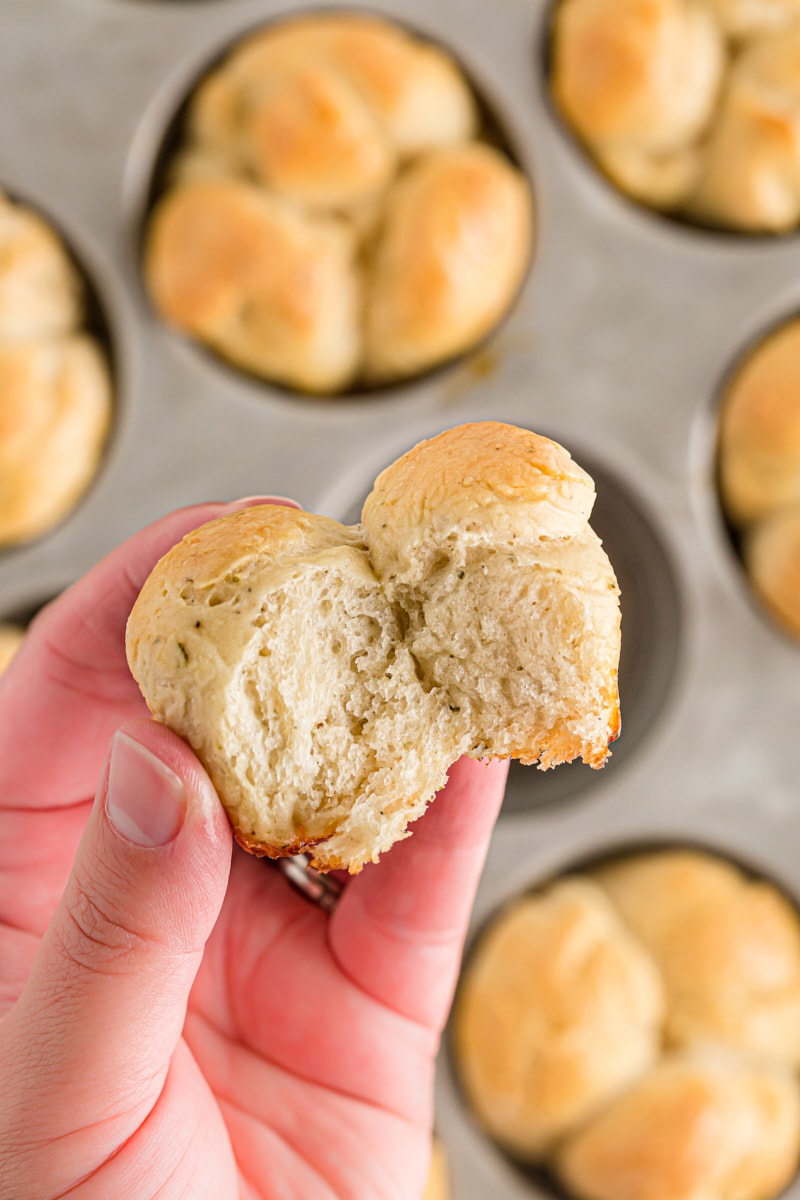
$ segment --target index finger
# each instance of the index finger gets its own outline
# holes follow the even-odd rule
[[[125,625],[141,586],[160,557],[185,535],[206,522],[250,503],[270,503],[270,498],[232,503],[209,503],[179,510],[150,525],[114,550],[38,615],[12,664],[0,680],[0,807],[37,809],[68,806],[85,799],[94,792],[111,734],[122,722],[149,714],[128,668],[125,651]]]
[[[431,1029],[442,1028],[451,1002],[470,913],[493,828],[504,795],[508,762],[484,762],[463,758],[450,769],[448,782],[424,816],[412,826],[412,836],[392,848],[379,864],[367,866],[346,887],[328,926],[330,950],[345,973],[373,998]]]

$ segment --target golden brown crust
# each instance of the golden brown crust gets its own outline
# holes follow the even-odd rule
[[[467,349],[491,330],[514,299],[527,269],[532,243],[532,203],[527,181],[501,154],[485,144],[473,143],[425,157],[411,165],[389,195],[380,235],[367,276],[366,369],[370,378],[385,379],[427,369]]]
[[[596,770],[604,767],[610,755],[610,747],[621,734],[621,715],[615,666],[610,660],[608,667],[609,685],[598,688],[598,708],[606,714],[608,740],[601,745],[594,746],[586,745],[578,750],[574,733],[564,725],[550,730],[543,742],[532,745],[514,746],[509,753],[510,758],[519,760],[526,765],[538,763],[542,769],[547,769],[565,762],[569,762],[580,755],[583,762]],[[611,653],[608,658],[614,659]]]
[[[594,487],[590,478],[561,445],[528,430],[500,422],[489,421],[464,424],[419,443],[378,476],[366,505],[374,505],[378,498],[388,506],[398,505],[403,495],[415,489],[421,475],[430,479],[426,491],[432,506],[459,491],[470,497],[476,491],[485,491],[503,500],[511,496],[522,501],[537,502],[548,489],[567,483],[582,500],[577,509],[578,519],[585,520],[594,498]],[[573,532],[576,526],[568,520],[565,531]],[[565,536],[560,530],[553,536]]]
[[[245,368],[312,390],[325,391],[343,387],[354,374],[359,356],[358,297],[353,238],[345,227],[305,216],[242,180],[211,178],[177,185],[161,200],[152,217],[148,233],[145,267],[150,293],[161,315],[174,325],[211,343],[219,352]]]
[[[724,1200],[735,1195],[738,1200],[766,1200],[777,1195],[793,1176],[800,1147],[800,1098],[797,1082],[789,1073],[743,1059],[699,1056],[663,1061],[644,1080],[610,1106],[566,1144],[557,1161],[561,1177],[575,1197],[598,1200]]]
[[[608,667],[609,684],[604,687],[598,687],[598,708],[606,714],[608,741],[600,745],[577,745],[575,735],[565,724],[551,728],[545,737],[534,742],[526,741],[512,744],[504,757],[520,761],[524,765],[538,764],[540,768],[546,770],[579,757],[587,765],[595,769],[603,769],[611,754],[611,746],[620,736],[622,724],[616,671],[611,660]],[[609,659],[614,659],[611,653]]]
[[[254,172],[257,178],[278,195],[325,210],[348,210],[375,198],[386,189],[396,169],[395,152],[378,121],[349,82],[327,64],[291,58],[287,62],[277,59],[265,67],[250,88],[237,87],[236,80],[223,72],[212,76],[201,88],[193,104],[195,126],[204,145],[203,132],[208,130],[207,143]]]
[[[400,26],[374,15],[337,13],[291,18],[271,25],[246,40],[237,48],[214,78],[223,78],[234,95],[245,96],[277,72],[303,68],[334,70],[354,91],[372,112],[403,154],[417,153],[434,145],[450,144],[474,136],[477,126],[476,108],[468,86],[451,58],[435,47],[408,35]],[[195,137],[219,136],[220,124],[213,113],[209,119],[200,105],[193,123]]]
[[[471,93],[452,59],[434,46],[411,37],[396,25],[373,15],[361,14],[337,14],[301,19],[293,24],[294,31],[304,37],[317,39],[331,59],[349,78],[372,107],[404,153],[418,152],[438,141],[462,140],[476,133],[477,117]],[[437,138],[436,112],[429,110],[428,121],[413,122],[422,115],[420,100],[414,95],[417,88],[426,100],[433,95],[453,106],[449,129]]]
[[[77,335],[26,341],[0,342],[0,545],[18,543],[45,533],[68,514],[88,486],[96,472],[111,420],[111,386],[106,362],[93,340]]]
[[[625,928],[598,887],[580,878],[565,878],[546,891],[514,902],[491,923],[467,961],[454,1013],[454,1042],[463,1084],[478,1116],[493,1135],[525,1160],[536,1161],[548,1155],[553,1145],[639,1077],[656,1060],[663,1003],[661,982],[653,961]]]
[[[0,195],[0,545],[11,545],[42,535],[60,521],[76,503],[94,475],[111,420],[111,385],[107,362],[95,341],[80,330],[83,314],[83,289],[77,272],[59,236],[38,215]]]
[[[800,113],[800,27],[792,26],[775,35],[754,41],[734,60],[704,156],[704,168],[691,206],[705,219],[721,225],[750,232],[785,232],[796,226],[800,217],[800,143],[796,134]]]
[[[150,291],[162,316],[173,323],[192,332],[207,334],[229,318],[240,304],[238,293],[256,280],[266,265],[267,247],[263,207],[254,189],[226,180],[205,180],[201,184],[185,185],[168,193],[157,207],[150,223],[145,267]]]
[[[800,921],[793,905],[767,882],[747,879],[734,865],[700,851],[666,850],[627,857],[600,870],[597,876],[629,926],[654,957],[663,973],[667,995],[665,1038],[668,1045],[680,1047],[717,1044],[740,1052],[800,1065]]]
[[[720,418],[719,464],[723,498],[728,514],[734,522],[748,522],[761,518],[782,505],[800,502],[800,320],[787,324],[758,345],[738,371],[726,391]]]
[[[306,853],[327,839],[321,837],[311,838],[305,838],[301,837],[290,843],[283,845],[277,845],[260,840],[246,834],[239,828],[234,826],[234,837],[237,843],[242,849],[256,857],[266,857],[274,860]],[[335,869],[331,867],[326,869]]]
[[[45,338],[65,334],[76,329],[82,318],[82,291],[79,279],[58,236],[38,215],[21,205],[13,203],[0,193],[0,339]]]
[[[661,155],[685,146],[698,136],[711,116],[722,65],[721,42],[708,12],[692,0],[587,0],[562,0],[555,12],[553,87],[556,101],[571,124],[595,146],[629,145]]]
[[[443,540],[454,531],[477,538],[491,530],[494,536],[535,540],[560,539],[575,535],[586,526],[594,501],[594,481],[575,463],[564,448],[529,431],[496,421],[462,425],[418,444],[379,475],[363,507],[362,522],[368,534],[372,556],[382,576],[401,575],[422,544],[434,540]]]
[[[800,150],[796,133],[800,103],[800,33],[798,0],[616,0],[560,0],[554,22],[552,90],[558,106],[606,172],[623,191],[653,207],[676,211],[703,224],[751,233],[788,231],[800,221]]]
[[[264,857],[273,860],[304,854],[309,855],[309,866],[323,874],[336,870],[346,870],[353,874],[359,874],[361,867],[342,857],[328,853],[320,854],[330,839],[326,837],[313,837],[303,836],[291,842],[279,845],[263,841],[244,833],[236,823],[235,813],[229,812],[234,839],[242,849],[256,857]]]
[[[248,371],[313,392],[328,392],[417,372],[458,354],[484,336],[513,302],[528,260],[531,241],[531,197],[526,181],[498,151],[479,141],[477,107],[467,82],[451,57],[387,20],[372,15],[329,13],[277,21],[244,41],[201,83],[189,106],[188,139],[170,176],[181,203],[168,191],[152,213],[145,273],[157,309],[168,321],[206,343]],[[182,187],[192,184],[218,187],[199,216],[197,191],[192,209]],[[412,209],[409,232],[397,216],[405,196]],[[224,182],[242,189],[236,198],[220,190]],[[364,301],[359,293],[369,284],[372,294]],[[425,155],[440,166],[421,165]]]
[[[360,544],[357,537],[333,519],[281,505],[266,504],[250,507],[219,518],[188,534],[162,557],[145,583],[129,620],[127,637],[135,639],[146,636],[165,586],[191,585],[193,591],[199,592],[227,582],[240,573],[254,573],[265,563],[299,558],[321,549]]]

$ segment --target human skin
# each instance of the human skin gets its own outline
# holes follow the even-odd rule
[[[462,760],[411,836],[347,883],[336,911],[329,917],[294,891],[274,865],[234,849],[228,822],[201,764],[178,736],[151,721],[125,661],[124,625],[139,589],[159,557],[193,527],[249,502],[198,506],[172,514],[121,546],[38,616],[0,687],[0,1200],[398,1200],[421,1196],[430,1154],[434,1059],[454,988],[469,912],[505,785],[506,765]]]

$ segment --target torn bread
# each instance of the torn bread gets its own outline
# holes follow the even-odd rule
[[[588,521],[594,497],[592,480],[559,445],[526,430],[490,422],[454,428],[416,447],[381,474],[364,506],[362,525],[346,527],[328,518],[273,505],[243,510],[191,533],[156,565],[129,619],[127,645],[130,667],[153,714],[190,742],[210,773],[243,847],[274,858],[307,850],[317,868],[358,870],[400,839],[445,782],[448,769],[459,756],[515,757],[547,767],[579,757],[598,768],[619,730],[617,676],[620,642],[619,594],[613,570]]]

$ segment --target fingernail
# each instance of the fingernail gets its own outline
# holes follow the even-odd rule
[[[268,496],[249,496],[230,502],[229,507],[233,509],[255,506],[263,504],[270,504],[295,508],[300,509],[301,507],[296,501],[290,498],[279,496],[272,495]]]
[[[178,776],[141,744],[120,731],[113,738],[109,766],[106,799],[106,812],[110,822],[121,836],[138,846],[157,847],[166,845],[176,837],[184,822],[186,810],[186,795],[184,783]]]

